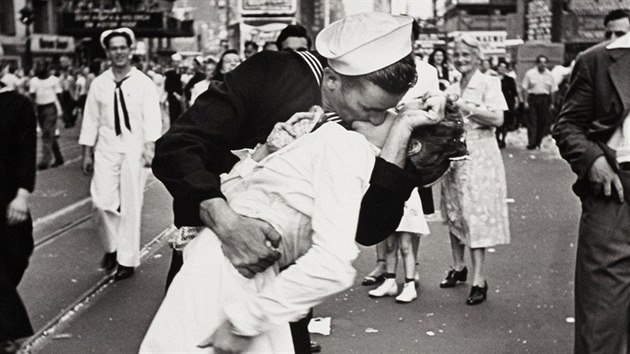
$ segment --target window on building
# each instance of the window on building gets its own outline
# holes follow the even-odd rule
[[[0,0],[0,34],[11,35],[15,35],[15,12],[14,7],[13,0]]]

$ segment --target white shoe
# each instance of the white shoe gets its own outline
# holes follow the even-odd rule
[[[417,298],[417,292],[415,287],[415,283],[416,282],[412,281],[404,284],[403,290],[401,292],[396,298],[396,301],[399,302],[403,303],[407,303],[411,302]]]
[[[395,278],[387,278],[380,286],[374,289],[369,291],[368,294],[370,297],[374,297],[395,296],[398,291],[398,287]]]

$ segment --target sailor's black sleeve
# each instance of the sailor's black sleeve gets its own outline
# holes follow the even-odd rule
[[[380,158],[377,158],[370,180],[370,186],[362,201],[356,238],[357,243],[367,246],[374,245],[384,240],[397,229],[403,214],[405,202],[409,197],[415,185],[414,181],[410,174],[397,166],[386,161]]]
[[[156,151],[152,166],[154,174],[166,187],[174,198],[175,225],[200,226],[202,222],[199,215],[199,205],[201,201],[214,198],[225,198],[221,191],[219,174],[230,170],[237,158],[229,151],[237,145],[239,137],[243,130],[250,129],[247,122],[248,112],[254,105],[252,101],[263,95],[258,91],[267,89],[261,83],[269,81],[267,74],[273,67],[274,63],[266,60],[264,55],[246,61],[226,76],[224,83],[212,83],[207,91],[200,95],[191,108],[186,111],[156,143]]]

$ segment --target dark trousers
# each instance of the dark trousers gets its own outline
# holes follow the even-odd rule
[[[181,115],[183,110],[182,107],[182,103],[173,95],[169,95],[167,99],[169,105],[168,110],[169,108],[169,113],[170,125],[172,125]]]
[[[310,344],[310,334],[308,330],[308,325],[312,316],[312,309],[310,310],[306,317],[296,322],[291,322],[290,327],[294,348],[296,354],[306,354],[311,353]],[[183,257],[181,253],[174,250],[173,249],[171,265],[168,272],[166,283],[166,287],[167,291],[174,278],[181,268],[183,264]]]
[[[55,132],[57,121],[57,109],[54,103],[43,105],[37,105],[37,117],[39,126],[41,130],[42,150],[42,155],[41,160],[38,164],[42,165],[49,166],[52,160],[53,154],[58,155],[54,150],[54,145],[56,142]]]
[[[66,127],[71,127],[75,125],[76,121],[76,116],[74,110],[77,106],[77,102],[67,90],[62,93],[62,99],[60,103],[62,107],[63,111],[63,120]]]
[[[34,333],[25,307],[17,290],[18,285],[28,265],[29,258],[33,250],[32,222],[30,218],[26,221],[16,225],[0,225],[0,264],[0,342],[27,337]],[[1,209],[5,213],[6,208]]]
[[[626,196],[625,203],[621,204],[611,198],[587,196],[582,199],[582,214],[580,223],[576,267],[575,296],[575,353],[628,353],[630,325],[630,171],[622,171],[620,174]]]
[[[539,147],[543,138],[548,132],[552,114],[550,109],[551,105],[551,95],[544,95],[530,94],[528,97],[528,102],[529,106],[527,127],[528,133],[528,145],[531,147]]]

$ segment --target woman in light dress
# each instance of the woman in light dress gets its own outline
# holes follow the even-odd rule
[[[494,134],[494,128],[503,124],[503,113],[507,106],[501,90],[501,84],[498,78],[482,74],[478,69],[482,56],[477,40],[467,35],[463,35],[455,39],[453,56],[455,67],[462,74],[462,78],[447,89],[447,93],[460,96],[456,103],[463,116],[466,132],[467,144],[470,156],[468,160],[454,162],[450,170],[442,181],[442,189],[441,210],[448,226],[454,263],[440,287],[449,288],[460,282],[466,281],[468,272],[464,260],[465,248],[469,248],[472,262],[472,287],[466,303],[470,305],[479,304],[486,300],[488,287],[484,266],[485,252],[486,248],[510,242],[508,211],[506,200],[507,189],[503,161]]]
[[[359,253],[354,241],[362,196],[367,187],[379,148],[359,133],[347,130],[331,122],[277,150],[283,143],[272,143],[278,141],[275,130],[265,144],[253,151],[241,151],[236,154],[242,159],[229,173],[222,175],[222,190],[232,208],[240,214],[266,221],[282,235],[279,247],[281,258],[275,265],[251,279],[242,277],[223,254],[219,240],[208,228],[204,228],[184,249],[184,265],[174,280],[142,343],[140,353],[212,353],[212,348],[199,348],[216,331],[229,331],[245,338],[253,338],[247,345],[247,352],[293,352],[293,346],[287,322],[299,319],[312,307],[322,302],[326,297],[352,286],[356,272],[351,263]],[[411,137],[409,159],[418,169],[417,182],[422,185],[432,182],[448,168],[451,157],[466,152],[461,140],[463,129],[461,122],[444,121],[432,126],[415,130]],[[394,116],[389,115],[385,124],[392,123]],[[279,274],[278,269],[296,263]],[[436,136],[447,136],[439,141],[431,140]]]

